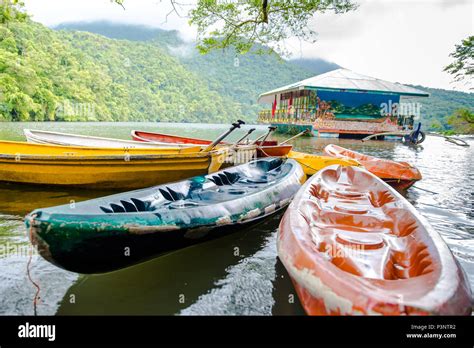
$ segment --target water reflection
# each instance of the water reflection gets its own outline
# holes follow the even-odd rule
[[[216,302],[224,296],[212,296],[213,301],[202,300],[209,297],[208,293],[219,292],[227,285],[219,280],[228,278],[234,267],[252,258],[254,254],[258,253],[268,236],[272,234],[279,222],[279,216],[277,215],[258,224],[222,238],[177,251],[125,269],[100,275],[81,276],[80,280],[70,287],[59,307],[58,314],[64,315],[79,314],[176,314],[182,312],[190,314],[216,314],[224,308]],[[224,294],[228,300],[226,314],[238,313],[238,305],[250,299],[244,298],[233,304],[231,298],[240,294],[237,290],[238,281],[232,279],[230,292],[234,295]],[[236,274],[237,278],[259,273],[248,268],[246,274]],[[262,290],[257,284],[246,284],[245,288],[252,287]],[[247,302],[245,308],[255,307],[255,303]],[[273,251],[269,257],[275,262],[276,256]],[[264,292],[271,293],[271,287]],[[266,266],[260,271],[266,271]]]

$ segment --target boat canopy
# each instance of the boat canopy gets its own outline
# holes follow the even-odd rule
[[[391,94],[408,97],[429,97],[429,94],[425,92],[412,87],[379,79],[356,73],[350,70],[341,68],[288,85],[266,92],[260,95],[258,101],[260,103],[271,104],[274,100],[274,96],[279,94],[302,90],[323,90],[341,92],[353,92],[379,94]]]

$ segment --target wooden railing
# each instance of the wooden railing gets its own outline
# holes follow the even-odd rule
[[[314,115],[312,116],[310,112],[305,109],[295,109],[292,115],[288,113],[287,109],[275,110],[275,114],[272,118],[272,110],[263,110],[259,112],[258,117],[258,122],[263,123],[281,123],[304,124],[308,124],[313,122],[317,119]]]
[[[352,132],[357,133],[371,132],[369,133],[384,132],[394,132],[399,130],[396,117],[385,117],[371,120],[341,119],[326,119],[318,118],[306,111],[301,111],[298,116],[288,114],[287,110],[276,110],[275,114],[272,118],[271,110],[262,110],[258,116],[258,122],[261,123],[274,124],[279,123],[301,125],[312,125],[317,129],[332,131],[339,131],[343,133],[348,133]]]

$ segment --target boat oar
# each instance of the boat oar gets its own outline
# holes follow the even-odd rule
[[[225,138],[236,129],[241,127],[240,126],[243,124],[245,124],[245,122],[240,120],[237,120],[237,122],[233,123],[230,129],[222,134],[215,140],[212,143],[202,150],[200,150],[204,152],[208,152],[210,151],[216,146]]]
[[[263,144],[266,140],[270,134],[272,132],[278,128],[274,126],[270,126],[268,127],[268,131],[267,133],[263,135],[263,139],[261,141],[262,146]],[[254,139],[253,145],[256,145],[257,143],[262,137],[260,137],[255,140]]]
[[[255,128],[251,128],[244,136],[237,141],[236,141],[234,145],[238,145],[239,144],[249,136],[252,132],[256,130]]]
[[[280,143],[279,145],[282,145],[287,143],[297,138],[310,132],[309,128],[308,128],[303,131],[288,139]]]
[[[265,132],[264,134],[263,134],[257,138],[251,143],[254,144],[264,137],[266,134]]]

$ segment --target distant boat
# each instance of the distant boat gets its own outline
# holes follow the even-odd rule
[[[43,185],[85,187],[97,189],[129,189],[140,188],[184,179],[192,176],[206,174],[219,170],[227,155],[227,148],[208,152],[201,151],[201,147],[184,147],[140,148],[110,148],[80,147],[38,144],[19,142],[0,141],[0,182]]]
[[[161,133],[148,132],[135,130],[131,130],[131,135],[133,140],[145,142],[162,142],[170,144],[177,144],[182,145],[186,144],[199,145],[208,145],[212,143],[212,141],[204,139],[178,136]],[[268,157],[275,156],[279,157],[287,155],[292,149],[292,145],[279,145],[277,141],[258,141],[254,144],[257,146],[257,157]],[[231,145],[228,143],[220,143],[224,145]],[[238,145],[242,147],[246,145]]]
[[[406,162],[398,162],[362,154],[333,144],[325,146],[324,152],[330,156],[345,159],[351,159],[356,160],[362,164],[366,169],[392,186],[400,190],[405,190],[412,186],[417,181],[421,180],[422,176],[419,170],[415,167]]]
[[[277,243],[279,257],[292,280],[301,303],[307,314],[312,315],[471,315],[471,290],[467,277],[442,238],[402,195],[374,175],[362,168],[333,165],[323,169],[307,181],[295,197],[281,221]]]
[[[178,144],[173,144],[162,142],[149,142],[147,143],[136,141],[108,138],[65,133],[37,130],[24,129],[24,133],[29,143],[69,146],[85,146],[92,147],[115,148],[127,148],[134,149],[138,148],[177,147],[191,147],[194,145]]]
[[[296,161],[277,158],[266,158],[204,176],[198,176],[182,181],[77,203],[73,207],[69,204],[34,211],[26,217],[26,224],[31,233],[31,242],[38,246],[38,251],[44,258],[60,267],[79,273],[93,273],[109,271],[132,264],[159,254],[223,235],[223,227],[240,229],[246,224],[259,221],[285,208],[299,189],[305,178],[303,171]],[[129,249],[129,255],[124,254]]]

